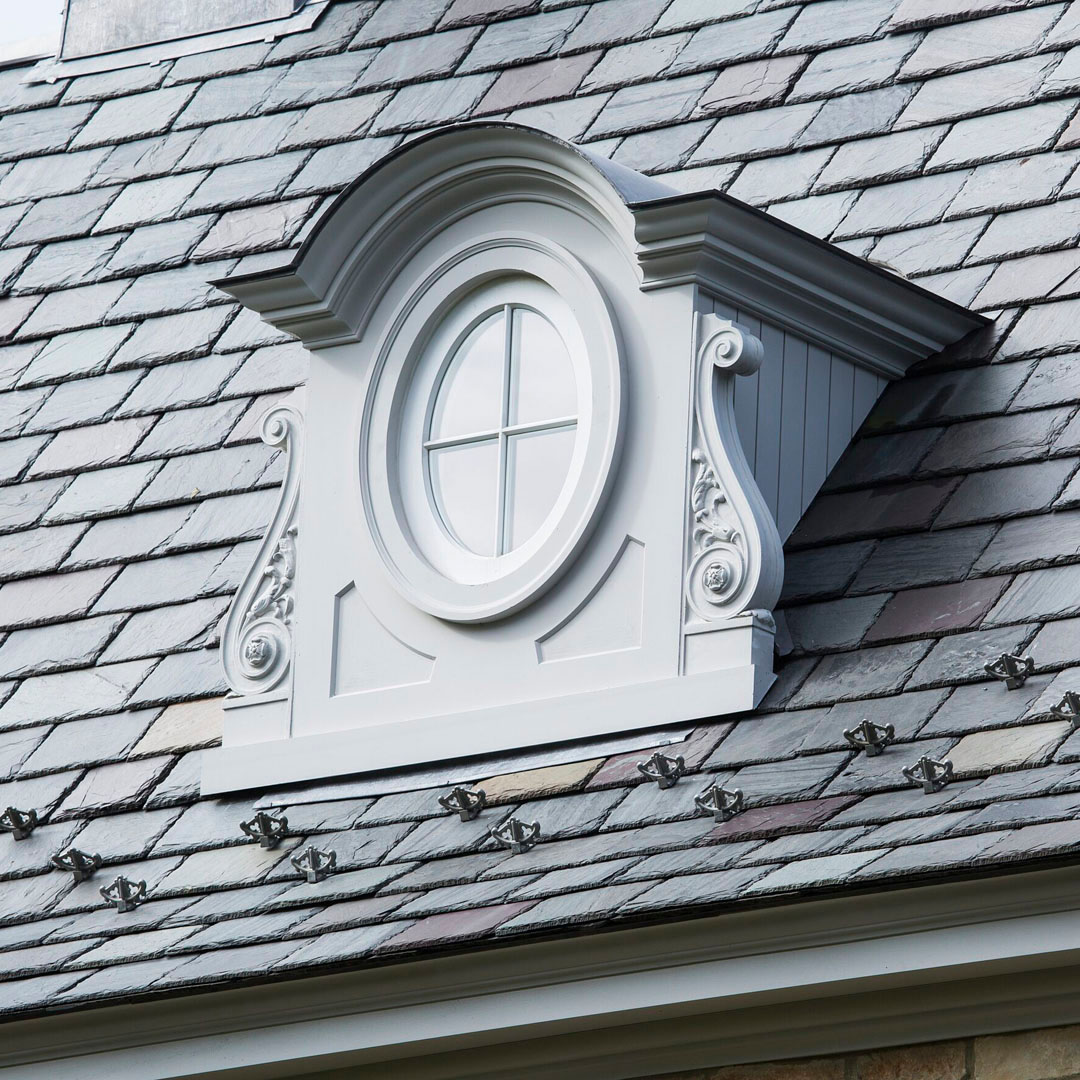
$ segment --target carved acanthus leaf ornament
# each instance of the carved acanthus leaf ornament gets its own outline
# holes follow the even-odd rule
[[[779,535],[743,453],[734,420],[734,384],[736,376],[753,374],[763,361],[762,342],[730,321],[711,315],[699,315],[694,392],[694,424],[691,456],[690,537],[685,592],[689,607],[695,617],[710,622],[755,610],[772,611],[782,582],[782,553]]]
[[[234,598],[225,622],[223,637],[223,662],[228,683],[235,693],[245,695],[272,690],[283,682],[290,669],[293,650],[293,616],[297,553],[296,545],[302,421],[299,413],[293,407],[281,405],[270,410],[262,420],[261,435],[267,444],[284,450],[287,456],[286,474],[275,515],[253,563]]]

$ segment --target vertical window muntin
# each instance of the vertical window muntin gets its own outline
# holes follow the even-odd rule
[[[571,471],[574,441],[560,448],[554,446],[557,436],[576,435],[579,420],[576,382],[570,352],[558,331],[539,309],[525,303],[509,301],[481,313],[459,337],[448,354],[435,383],[425,425],[424,453],[425,483],[439,523],[453,541],[476,556],[501,558],[529,540],[542,526],[555,507]],[[477,544],[474,538],[466,539],[454,522],[463,520],[448,504],[438,462],[444,455],[473,448],[475,461],[493,445],[498,449],[494,493],[494,526],[490,544]],[[487,333],[488,324],[501,325],[502,345],[497,404],[498,415],[490,414],[495,423],[447,435],[444,421],[455,378],[461,377],[472,351]],[[544,477],[556,485],[541,505],[541,512],[528,515],[529,492],[520,490],[516,474],[523,469],[525,439],[546,441],[548,464],[562,474]],[[540,344],[545,333],[548,339],[544,359],[553,361],[551,375],[562,394],[561,406],[573,404],[571,411],[540,403],[524,401],[527,389],[526,351]],[[515,527],[519,515],[533,518],[521,532]],[[565,459],[560,469],[556,460],[560,453]],[[527,362],[535,368],[536,358]]]

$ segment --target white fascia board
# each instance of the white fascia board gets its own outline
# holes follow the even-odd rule
[[[4,1025],[0,1063],[12,1080],[48,1075],[55,1080],[107,1075],[114,1079],[295,1076],[313,1071],[348,1067],[348,1077],[382,1076],[392,1061],[395,1078],[500,1077],[530,1078],[641,1077],[675,1069],[827,1053],[1077,1021],[1080,1017],[1079,867],[745,910],[693,920],[599,933],[237,989],[58,1015]]]
[[[988,324],[987,319],[765,213],[718,192],[702,192],[632,205],[644,289],[662,288],[678,282],[692,282],[723,299],[793,331],[890,379],[901,376],[910,366]]]

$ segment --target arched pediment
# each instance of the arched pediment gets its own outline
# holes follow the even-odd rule
[[[572,208],[619,236],[628,254],[635,249],[633,205],[674,195],[670,187],[535,129],[507,123],[465,123],[440,129],[408,142],[373,165],[343,191],[321,217],[288,267],[216,283],[277,327],[315,348],[359,338],[386,284],[428,236],[486,206],[539,199]]]

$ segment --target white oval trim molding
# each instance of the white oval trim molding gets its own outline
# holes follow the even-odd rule
[[[608,491],[618,455],[622,422],[623,364],[617,331],[607,301],[586,268],[567,250],[541,237],[494,233],[455,250],[411,289],[378,344],[361,427],[360,462],[361,495],[371,534],[395,587],[413,604],[434,616],[456,622],[483,622],[504,617],[536,599],[568,568],[594,525]],[[576,412],[560,419],[573,423],[573,445],[560,491],[540,524],[521,543],[498,544],[489,557],[469,548],[447,525],[430,467],[434,410],[459,347],[498,308],[536,312],[560,337],[573,371],[577,398]],[[518,431],[505,410],[500,421],[477,438],[496,437],[500,455],[498,486],[500,511],[506,496],[507,441]]]

